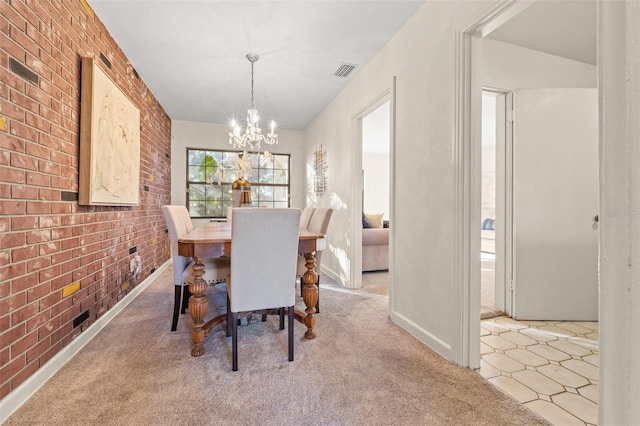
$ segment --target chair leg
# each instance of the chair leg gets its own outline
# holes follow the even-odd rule
[[[178,318],[180,311],[181,302],[182,288],[181,286],[174,286],[175,288],[173,317],[172,320],[171,331],[176,331],[177,327]]]
[[[234,311],[231,315],[232,319],[231,323],[232,333],[232,371],[238,371],[238,331],[237,326],[238,320],[238,313]]]
[[[190,289],[188,285],[185,285],[181,287],[183,288],[182,295],[182,299],[181,314],[185,314],[191,294]]]
[[[279,311],[279,328],[280,330],[284,330],[284,308],[279,308],[278,313]]]
[[[232,332],[231,326],[232,318],[232,317],[230,309],[230,300],[227,294],[227,308],[226,327],[227,325],[226,333],[226,337],[227,337],[231,336]]]
[[[288,360],[293,362],[294,358],[294,321],[295,323],[294,316],[294,306],[290,306],[288,309],[288,348],[289,356]]]

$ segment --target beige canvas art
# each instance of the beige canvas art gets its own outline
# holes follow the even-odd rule
[[[139,205],[140,155],[140,113],[136,107],[101,69],[93,58],[82,58],[82,66],[81,121],[79,203],[85,205]]]

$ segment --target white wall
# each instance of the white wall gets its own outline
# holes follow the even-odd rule
[[[371,214],[376,214],[383,213],[384,221],[389,219],[389,154],[367,153],[363,153],[363,159],[362,161],[364,173],[364,199],[363,212]]]
[[[640,211],[640,49],[640,1],[614,2],[598,2],[598,25],[600,113],[600,323],[600,372],[599,425],[640,425],[640,323]]]
[[[228,133],[229,129],[226,124],[217,124],[182,121],[172,121],[171,164],[171,204],[186,205],[186,148],[193,148],[234,150],[228,142]],[[279,141],[278,145],[269,146],[265,149],[274,153],[291,155],[290,187],[291,191],[291,207],[305,207],[304,169],[303,158],[303,131],[287,130],[278,130]],[[195,226],[206,220],[194,219]]]
[[[390,102],[386,102],[362,119],[362,169],[364,173],[364,198],[363,209],[364,213],[384,214],[384,220],[389,220],[389,180],[390,118]]]
[[[596,66],[540,52],[490,39],[485,37],[482,41],[483,69],[483,84],[490,86],[494,83],[500,87],[518,88],[597,88],[597,73]]]
[[[329,249],[323,254],[323,268],[329,268],[349,287],[350,247],[353,242],[353,227],[351,209],[353,184],[361,170],[354,170],[355,116],[380,95],[390,88],[396,75],[395,132],[396,158],[395,191],[394,229],[395,241],[395,264],[390,265],[395,279],[393,292],[390,298],[390,314],[392,319],[449,359],[454,359],[460,351],[457,335],[461,329],[461,306],[452,306],[455,297],[453,261],[454,241],[454,176],[453,163],[455,94],[456,30],[463,27],[492,2],[427,2],[374,59],[368,63],[353,80],[305,130],[305,154],[307,162],[311,165],[313,148],[322,143],[326,147],[329,160],[329,192],[320,203],[335,208],[328,234]]]

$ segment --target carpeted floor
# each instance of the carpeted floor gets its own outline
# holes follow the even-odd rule
[[[363,291],[348,291],[323,277],[321,314],[317,317],[316,340],[304,340],[304,326],[296,322],[295,361],[287,362],[286,331],[277,330],[277,317],[239,328],[239,372],[231,372],[230,338],[226,338],[221,327],[214,329],[205,342],[206,354],[198,359],[189,356],[190,336],[188,315],[181,316],[177,332],[169,332],[173,288],[170,268],[126,308],[29,400],[7,420],[6,425],[277,425],[547,425],[546,421],[504,394],[473,371],[449,363],[388,319],[388,298],[365,284]],[[224,285],[209,289],[210,315],[225,308]]]

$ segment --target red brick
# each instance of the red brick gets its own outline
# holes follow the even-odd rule
[[[14,294],[7,298],[0,300],[0,312],[6,313],[10,313],[17,309],[18,309],[25,305],[26,301],[26,292],[23,292],[15,294],[14,290]],[[20,330],[13,330],[13,333],[20,333]],[[12,341],[11,339],[7,341]]]
[[[21,169],[37,170],[37,161],[35,158],[18,153],[11,153],[11,165],[14,167],[23,168]]]
[[[24,184],[26,180],[25,174],[25,170],[16,169],[8,167],[0,167],[0,181],[13,183]]]
[[[6,34],[0,32],[0,50],[7,52],[11,56],[15,58],[19,62],[23,64],[26,56],[24,49],[14,40]],[[16,74],[10,73],[14,75]],[[15,77],[19,78],[18,76]]]
[[[14,201],[16,200],[6,201],[0,200],[0,215],[17,215],[25,213],[25,201]]]
[[[51,183],[51,177],[45,174],[32,172],[26,172],[26,180],[29,185],[50,187]]]
[[[26,356],[23,355],[15,359],[9,363],[5,364],[0,367],[0,383],[3,383],[7,381],[17,374],[20,370],[24,368],[26,364]]]
[[[28,304],[21,308],[14,311],[11,315],[11,322],[14,326],[24,322],[38,313],[38,302]],[[23,340],[30,336],[29,340],[33,339],[31,343],[35,343],[37,340],[37,332],[32,331]],[[14,357],[23,352],[24,352],[25,348],[19,347],[19,351],[15,352],[12,346],[12,357]]]
[[[67,190],[69,191],[73,189],[72,184],[72,180],[68,178],[53,176],[52,178],[51,176],[51,181],[50,186],[54,189]],[[77,177],[77,173],[76,171],[76,176],[73,177]]]
[[[49,282],[41,284],[32,287],[27,290],[27,302],[32,302],[45,296],[49,294],[50,290],[50,283]]]
[[[26,274],[26,267],[24,262],[19,263],[12,263],[6,266],[0,267],[0,281],[5,281],[18,276]],[[0,297],[7,296],[0,293]]]
[[[11,229],[14,231],[38,228],[38,218],[34,216],[14,216],[11,220]]]
[[[54,265],[39,272],[39,282],[44,282],[52,279],[56,277],[61,273],[61,269],[59,265]]]
[[[21,121],[24,121],[24,110],[32,111],[30,112],[34,113],[38,113],[39,109],[39,103],[35,100],[29,97],[22,93],[15,91],[11,91],[10,100],[13,103],[20,106],[23,110]]]
[[[54,162],[40,160],[38,163],[38,170],[43,173],[45,173],[49,175],[60,175],[60,164],[52,163]]]
[[[51,309],[51,308],[59,303],[62,299],[60,291],[56,291],[38,300],[39,306],[39,310],[40,312]]]
[[[3,282],[0,282],[0,297],[7,297],[10,293],[11,295],[11,282],[7,281]],[[0,330],[6,330],[6,326],[5,328],[0,327]]]
[[[26,247],[22,247],[12,250],[11,255],[13,263],[19,262],[36,257],[38,254],[38,247],[34,246],[28,246]]]
[[[38,358],[51,347],[50,339],[45,339],[40,341],[34,346],[32,347],[26,352],[27,362],[33,362]]]
[[[67,285],[68,285],[76,281],[74,280],[73,279],[72,274],[68,273],[60,276],[52,280],[51,284],[51,288],[52,292],[55,291],[60,290]]]
[[[30,24],[26,25],[26,32],[27,36],[34,40],[40,49],[45,51],[45,52],[49,53],[51,49],[51,41],[41,32],[39,27],[43,24],[41,22],[38,27]]]
[[[51,231],[46,229],[41,230],[35,230],[27,232],[26,236],[27,244],[32,245],[39,243],[47,242],[51,240]]]
[[[16,27],[16,28],[24,30],[26,26],[26,21],[23,16],[19,13],[12,7],[6,5],[6,7],[3,7],[2,16],[6,18],[11,25]]]
[[[60,316],[53,318],[42,326],[38,328],[38,339],[43,340],[53,332],[53,330],[60,328]],[[46,312],[49,313],[48,309]]]
[[[62,266],[62,270],[64,273],[73,271],[81,266],[81,263],[79,259],[76,258],[68,262],[63,263]],[[65,253],[69,253],[71,252],[67,252]]]
[[[16,121],[10,121],[10,133],[16,136],[33,141],[38,142],[38,131],[35,129],[24,124],[20,123]]]
[[[22,140],[10,134],[4,133],[2,138],[0,138],[0,148],[5,148],[10,151],[24,152],[25,148],[25,142]]]
[[[51,135],[47,134],[40,134],[40,136],[39,143],[42,145],[52,149],[53,150],[51,154],[52,155],[56,152],[54,151],[59,149],[60,141],[59,139]]]
[[[51,99],[48,94],[40,89],[36,86],[32,85],[28,85],[25,92],[28,97],[36,101],[40,104],[48,107],[51,103]]]
[[[59,151],[52,151],[51,154],[51,161],[58,163],[62,165],[71,165],[72,161],[71,156],[70,156]]]
[[[46,242],[48,243],[40,244],[38,247],[39,251],[39,255],[46,255],[54,253],[60,251],[60,244],[57,242]]]
[[[27,348],[34,345],[38,342],[38,331],[33,331],[28,333],[21,339],[14,343],[11,347],[11,357],[14,358],[26,352]],[[11,320],[15,324],[19,324],[27,318],[23,318],[19,321]],[[16,316],[16,314],[13,315]]]
[[[51,123],[45,119],[37,115],[33,114],[29,112],[25,112],[25,124],[41,131],[45,133],[49,133],[51,128]]]
[[[27,142],[25,146],[25,150],[26,154],[37,158],[46,160],[50,159],[50,155],[51,149],[45,146],[31,142]]]
[[[21,17],[25,19],[32,25],[37,26],[39,22],[37,15],[33,11],[32,7],[22,2],[11,1],[11,5]],[[22,26],[24,27],[19,27],[22,31],[26,31],[26,27]]]
[[[27,214],[33,214],[38,215],[47,214],[51,213],[51,203],[46,202],[34,201],[27,202],[26,211]]]
[[[0,247],[4,248],[4,249],[22,246],[26,243],[26,234],[23,232],[15,232],[13,233],[5,233],[0,236]]]
[[[20,185],[14,185],[11,189],[11,195],[13,199],[37,199],[38,192],[37,188],[28,186]]]
[[[21,292],[32,287],[38,283],[38,276],[37,272],[36,272],[14,278],[12,281],[12,292],[14,293]]]
[[[43,256],[45,257],[40,257],[34,258],[29,260],[27,264],[27,271],[30,272],[36,271],[51,266],[51,257],[49,256]]]
[[[60,201],[61,199],[61,195],[59,190],[54,190],[50,189],[40,188],[39,191],[39,199],[44,200],[56,201]]]
[[[60,228],[55,228],[51,230],[52,234],[51,235],[53,240],[68,238],[72,236],[72,228],[70,227],[64,227]]]
[[[59,216],[41,216],[39,219],[39,226],[40,228],[44,228],[59,227],[61,223],[61,220]]]
[[[2,111],[4,116],[14,122],[25,123],[26,113],[25,109],[21,105],[8,103],[8,104],[5,108],[4,106]],[[14,90],[13,89],[12,93],[20,93]]]
[[[9,217],[0,217],[0,232],[6,232],[10,231],[11,227],[11,218]]]

